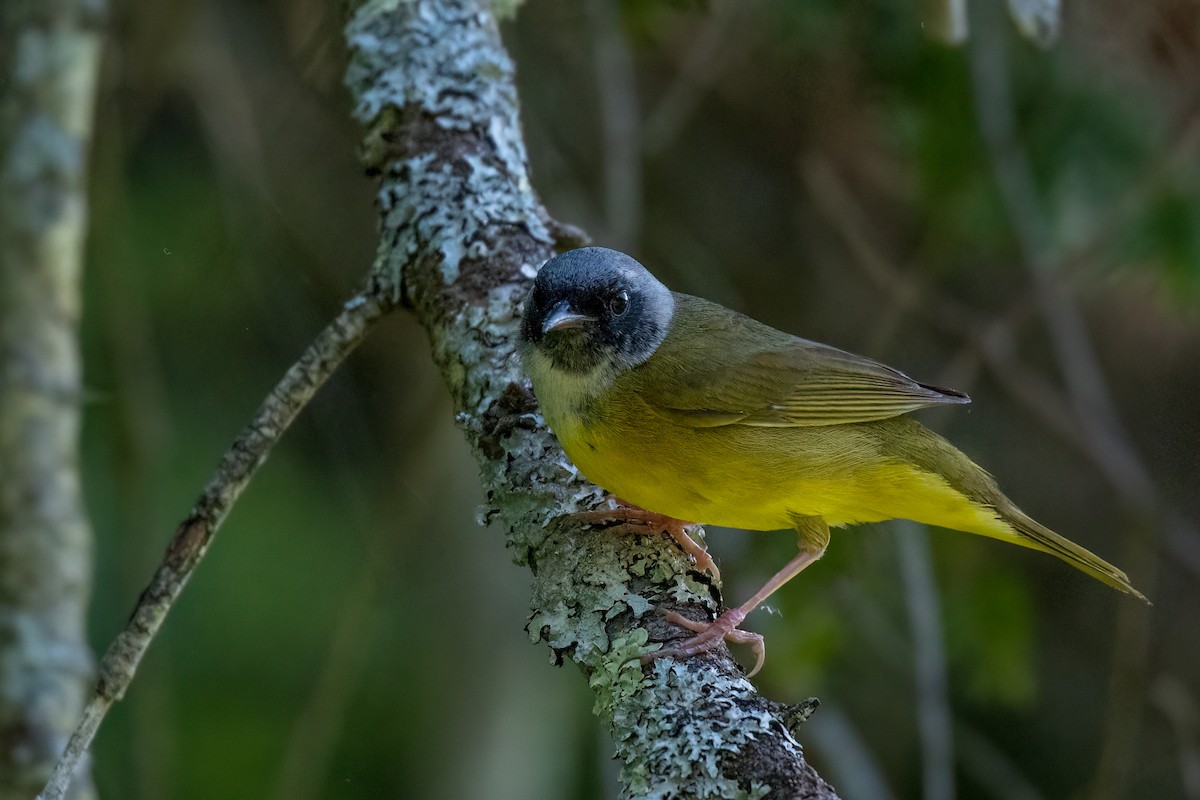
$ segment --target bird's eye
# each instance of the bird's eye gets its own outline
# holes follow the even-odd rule
[[[627,292],[621,291],[609,300],[609,308],[613,315],[617,316],[621,316],[627,311],[629,303],[629,297]]]

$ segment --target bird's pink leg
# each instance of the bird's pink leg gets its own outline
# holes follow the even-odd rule
[[[739,644],[749,644],[756,657],[755,667],[746,675],[750,678],[759,671],[765,661],[765,643],[762,635],[737,629],[748,614],[781,587],[822,556],[828,542],[829,530],[823,520],[815,517],[795,517],[802,551],[770,579],[748,600],[739,607],[728,610],[711,622],[701,622],[689,619],[675,612],[669,612],[663,617],[668,621],[693,631],[696,635],[680,643],[643,656],[640,661],[645,665],[660,657],[686,658],[714,649],[724,640]]]
[[[693,539],[687,530],[695,524],[645,510],[622,502],[620,507],[615,509],[602,509],[572,514],[571,518],[585,523],[594,524],[616,523],[608,529],[617,532],[643,534],[665,532],[692,558],[698,569],[709,572],[716,580],[720,580],[720,572],[707,550]]]

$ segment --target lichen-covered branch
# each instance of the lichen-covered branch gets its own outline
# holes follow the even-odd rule
[[[0,800],[31,797],[45,781],[83,706],[93,661],[84,636],[91,567],[91,534],[83,507],[78,470],[78,443],[82,374],[77,340],[83,243],[86,226],[86,167],[100,49],[100,2],[8,0],[0,4]],[[82,776],[72,797],[93,797],[89,778]]]
[[[604,494],[578,476],[540,420],[515,356],[518,307],[538,266],[553,253],[559,232],[534,194],[528,178],[511,63],[501,43],[492,10],[483,0],[368,0],[357,8],[345,30],[352,56],[347,77],[357,116],[367,127],[363,161],[379,181],[381,240],[374,272],[378,282],[398,281],[402,299],[422,321],[457,409],[459,423],[478,457],[489,503],[480,515],[503,529],[518,561],[531,567],[534,580],[530,637],[548,644],[559,661],[569,658],[581,666],[596,694],[595,710],[611,727],[627,796],[642,798],[835,797],[833,790],[807,765],[789,727],[791,715],[758,695],[725,651],[684,661],[662,659],[644,670],[635,659],[655,643],[675,634],[660,616],[669,609],[714,614],[720,601],[717,587],[691,567],[666,539],[618,537],[585,530],[562,515],[603,502]]]

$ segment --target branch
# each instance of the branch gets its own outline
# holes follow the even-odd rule
[[[78,335],[83,246],[87,225],[86,170],[101,44],[102,3],[7,0],[0,5],[0,685],[0,798],[30,797],[45,782],[86,698],[94,662],[84,634],[90,585],[92,538],[81,494],[78,464],[82,372]],[[74,797],[95,796],[88,779],[82,779]]]
[[[562,515],[599,504],[605,495],[579,477],[539,418],[513,353],[519,329],[518,307],[538,266],[552,254],[554,226],[529,185],[511,63],[502,46],[493,16],[482,0],[391,2],[373,0],[360,6],[345,30],[352,55],[347,77],[357,116],[368,127],[363,155],[369,171],[380,176],[381,240],[376,273],[400,276],[404,302],[413,309],[430,336],[433,353],[456,405],[458,421],[479,462],[488,501],[483,517],[502,526],[519,562],[529,565],[534,574],[533,611],[528,627],[532,640],[548,642],[559,662],[568,658],[580,666],[596,693],[596,710],[611,726],[627,794],[634,797],[836,797],[808,765],[787,724],[785,710],[758,696],[726,651],[684,661],[662,660],[643,670],[635,658],[674,631],[660,619],[663,612],[690,606],[712,616],[718,609],[716,587],[689,566],[665,538],[627,539],[584,530]]]
[[[125,629],[113,641],[101,662],[95,691],[39,800],[55,800],[64,797],[76,768],[112,704],[123,697],[136,672],[136,668],[236,500],[300,411],[306,406],[323,383],[365,337],[370,328],[392,307],[393,288],[384,281],[374,281],[369,289],[351,299],[268,395],[249,424],[243,429],[224,456],[188,516],[180,524],[155,575],[142,594]]]

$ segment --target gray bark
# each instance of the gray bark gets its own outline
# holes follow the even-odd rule
[[[82,502],[78,470],[81,380],[78,334],[82,248],[86,224],[85,171],[100,47],[98,2],[63,0],[5,0],[0,6],[0,799],[32,797],[46,780],[82,708],[93,666],[85,638],[85,611],[90,588],[91,537]],[[86,774],[76,784],[73,797],[93,796]]]
[[[626,795],[639,798],[836,797],[832,789],[808,766],[787,722],[789,713],[757,695],[726,651],[682,661],[664,659],[643,670],[636,657],[675,632],[660,617],[668,609],[712,615],[719,610],[718,588],[691,568],[674,546],[659,538],[612,536],[585,530],[562,515],[597,505],[605,495],[578,475],[540,420],[514,354],[520,303],[538,266],[554,252],[558,231],[530,187],[510,61],[502,45],[491,8],[480,0],[369,0],[357,8],[345,31],[352,55],[347,77],[357,116],[367,127],[363,156],[369,172],[378,175],[381,236],[375,272],[378,283],[398,283],[403,303],[415,312],[430,335],[433,354],[456,404],[458,421],[478,458],[489,502],[480,516],[502,528],[518,562],[530,566],[534,576],[530,638],[547,643],[559,663],[568,658],[581,667],[596,695],[595,710],[611,727]]]

